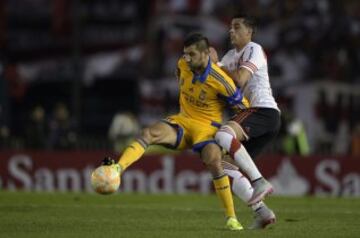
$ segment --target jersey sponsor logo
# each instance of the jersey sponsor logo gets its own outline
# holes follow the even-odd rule
[[[199,98],[198,100],[196,97],[185,92],[182,92],[182,94],[184,98],[188,103],[197,107],[204,108],[202,109],[206,109],[210,106],[206,103],[204,102]],[[204,99],[203,100],[205,99],[205,95],[204,94]],[[199,96],[200,98],[200,95]]]

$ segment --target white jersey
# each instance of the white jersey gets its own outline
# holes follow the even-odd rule
[[[249,42],[244,48],[237,52],[236,49],[229,50],[222,59],[219,64],[220,66],[224,66],[227,70],[232,71],[236,70],[242,67],[250,71],[252,75],[245,87],[241,89],[243,94],[249,101],[250,107],[273,108],[280,111],[274,98],[272,94],[272,90],[270,84],[268,72],[268,68],[266,56],[262,48],[259,44],[253,42]]]

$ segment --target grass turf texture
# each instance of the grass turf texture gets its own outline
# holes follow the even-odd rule
[[[88,237],[154,237],[158,238],[167,237],[191,238],[208,237],[291,237],[359,237],[360,229],[360,199],[330,198],[301,198],[269,197],[266,201],[274,210],[279,218],[277,224],[266,230],[258,231],[247,230],[238,232],[224,230],[225,221],[216,196],[188,195],[160,195],[120,194],[104,196],[93,194],[5,192],[0,192],[0,237],[4,238],[9,237],[38,237]],[[244,226],[249,225],[252,220],[252,212],[236,198],[237,215]]]

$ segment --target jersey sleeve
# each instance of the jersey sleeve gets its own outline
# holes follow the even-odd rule
[[[227,67],[229,63],[230,58],[229,53],[230,55],[230,51],[229,51],[222,57],[221,61],[217,62],[217,65],[220,67]]]
[[[264,65],[266,64],[266,57],[264,52],[261,46],[257,45],[251,45],[247,46],[243,53],[244,54],[240,57],[239,64],[239,68],[244,68],[248,70],[253,74],[254,73],[260,68]]]

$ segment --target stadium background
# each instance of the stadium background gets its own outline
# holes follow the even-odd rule
[[[277,139],[258,162],[265,175],[274,183],[278,194],[289,195],[325,194],[331,196],[360,196],[360,5],[358,1],[300,0],[279,1],[269,0],[247,1],[221,0],[151,0],[123,1],[77,0],[6,0],[0,2],[0,183],[2,189],[19,189],[43,191],[89,191],[89,171],[97,165],[104,155],[117,156],[126,144],[141,128],[177,110],[177,94],[174,73],[176,62],[182,51],[182,41],[185,34],[191,31],[202,31],[222,55],[230,47],[227,34],[231,16],[241,9],[257,17],[259,26],[254,41],[262,44],[268,56],[269,70],[274,94],[282,111],[283,126]],[[150,154],[131,169],[123,180],[123,191],[179,193],[198,192],[206,194],[211,192],[210,179],[199,159],[190,153],[164,155],[163,150],[153,147]]]

